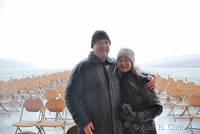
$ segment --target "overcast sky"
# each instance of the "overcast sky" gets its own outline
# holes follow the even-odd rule
[[[148,62],[155,62],[159,60],[186,55],[200,54],[200,0],[140,0],[83,0],[0,0],[0,58],[17,59],[34,63],[38,67],[53,67],[70,68],[84,58],[88,56],[88,52],[91,51],[90,45],[92,33],[98,29],[104,30],[109,34],[111,41],[111,50],[109,55],[112,57],[116,57],[117,53],[121,47],[127,47],[134,50],[137,64]]]

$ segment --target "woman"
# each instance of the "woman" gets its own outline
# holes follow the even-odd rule
[[[155,90],[150,90],[146,87],[145,83],[148,82],[148,77],[144,74],[138,74],[134,66],[135,60],[134,56],[134,52],[131,49],[123,48],[119,51],[117,58],[117,64],[119,72],[120,80],[121,105],[119,113],[120,118],[122,122],[124,131],[124,134],[156,134],[156,130],[155,125],[154,118],[162,113],[163,108],[156,94]]]

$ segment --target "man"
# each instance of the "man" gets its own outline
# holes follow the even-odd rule
[[[69,78],[67,83],[66,94],[66,104],[75,122],[79,128],[79,134],[120,134],[120,125],[117,120],[117,108],[119,100],[119,84],[117,79],[116,70],[116,60],[109,58],[108,54],[110,50],[110,46],[111,42],[109,37],[105,31],[95,31],[92,37],[91,46],[93,50],[89,55],[88,58],[80,62],[73,70]],[[153,88],[155,87],[155,81],[151,79],[147,86]]]

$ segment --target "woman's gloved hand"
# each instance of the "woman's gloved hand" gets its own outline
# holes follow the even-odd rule
[[[123,119],[131,121],[135,121],[136,116],[136,112],[134,112],[130,104],[127,104],[125,103],[121,105],[121,110],[120,115]]]

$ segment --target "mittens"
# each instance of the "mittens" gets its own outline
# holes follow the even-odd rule
[[[120,115],[123,119],[131,121],[135,121],[136,116],[136,112],[133,111],[131,106],[132,105],[128,104],[125,103],[121,105],[121,110]]]

